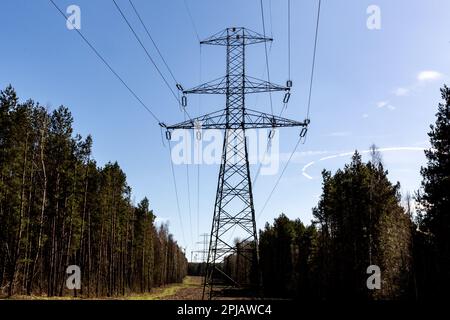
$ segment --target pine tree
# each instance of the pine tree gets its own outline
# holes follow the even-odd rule
[[[450,285],[450,89],[445,85],[441,90],[443,102],[439,103],[436,122],[435,124],[430,126],[431,131],[428,133],[432,148],[425,152],[427,160],[427,166],[421,169],[421,173],[423,177],[422,184],[422,189],[418,195],[418,199],[421,205],[419,224],[421,231],[428,235],[424,241],[430,242],[431,257],[435,262],[435,268],[429,268],[427,271],[432,273],[433,282],[436,288],[432,288],[428,293],[438,297],[447,292]]]
[[[68,108],[62,106],[50,113],[44,108],[31,100],[20,103],[13,88],[9,86],[0,93],[0,296],[19,294],[65,295],[70,293],[65,289],[66,267],[73,264],[80,266],[82,274],[82,290],[78,294],[85,296],[115,296],[137,291],[148,292],[153,286],[182,281],[187,272],[187,261],[182,251],[164,225],[158,233],[154,224],[154,215],[146,198],[136,208],[131,202],[131,189],[127,184],[125,174],[117,163],[109,163],[100,169],[91,157],[92,138],[73,134],[73,118]]]
[[[320,227],[320,235],[318,267],[322,276],[320,285],[327,294],[327,298],[390,299],[406,297],[408,293],[411,258],[410,246],[411,242],[411,221],[400,204],[399,184],[392,185],[389,181],[381,161],[363,163],[360,155],[356,151],[350,163],[333,175],[329,172],[323,172],[323,194],[318,206],[313,212],[317,223]],[[380,267],[382,274],[382,283],[381,290],[369,291],[365,284],[367,277],[366,270],[369,265],[376,265]]]

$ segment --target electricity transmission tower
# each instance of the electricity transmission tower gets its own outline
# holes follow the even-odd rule
[[[224,129],[223,147],[210,238],[203,292],[203,298],[207,297],[212,298],[216,293],[214,289],[217,285],[230,284],[237,287],[259,286],[259,275],[257,241],[257,233],[246,138],[245,133],[246,129],[289,127],[303,127],[305,131],[309,123],[308,119],[303,122],[291,120],[270,114],[246,108],[246,94],[279,91],[286,91],[285,100],[289,100],[291,81],[287,82],[286,86],[282,86],[248,76],[245,69],[246,46],[273,40],[243,27],[232,27],[222,31],[201,42],[201,44],[222,46],[226,46],[226,76],[187,90],[178,85],[178,89],[183,92],[182,105],[186,106],[186,94],[224,94],[226,98],[226,104],[224,109],[182,122],[178,124],[169,126],[162,124],[166,129],[169,140],[172,130],[179,129]],[[252,266],[248,271],[252,274],[245,279],[252,279],[249,284],[237,279],[226,269],[225,261],[231,254],[238,255],[237,261],[247,260]],[[244,236],[238,248],[229,238],[234,229],[239,229]]]

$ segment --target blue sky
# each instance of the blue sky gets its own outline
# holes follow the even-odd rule
[[[307,140],[299,149],[269,204],[257,222],[259,228],[283,212],[291,218],[299,217],[308,224],[321,191],[321,169],[335,170],[349,161],[348,151],[367,150],[373,142],[380,148],[404,148],[397,150],[387,149],[382,155],[391,180],[401,182],[403,192],[416,190],[420,183],[419,168],[426,162],[421,149],[428,146],[427,130],[434,117],[440,97],[439,88],[449,80],[450,22],[450,2],[446,0],[413,1],[401,0],[355,0],[349,1],[323,0],[312,102],[311,124]],[[64,20],[47,0],[3,0],[0,15],[0,33],[3,43],[0,64],[0,88],[12,83],[22,100],[31,98],[52,108],[64,104],[70,108],[75,119],[75,131],[85,136],[90,133],[94,138],[94,156],[99,165],[117,160],[126,173],[136,201],[148,195],[152,207],[161,220],[169,219],[171,231],[189,253],[200,239],[199,234],[210,230],[218,166],[202,166],[200,172],[200,209],[197,217],[197,168],[190,166],[191,214],[189,219],[186,166],[175,166],[183,219],[183,229],[178,218],[171,177],[168,150],[162,146],[159,128],[154,121],[98,59],[75,32],[67,29]],[[55,0],[63,10],[72,4],[80,5],[83,33],[154,112],[167,124],[184,120],[175,101],[110,1]],[[225,68],[225,54],[223,48],[205,47],[200,51],[196,35],[183,0],[134,0],[136,5],[178,81],[188,88],[223,75]],[[302,120],[305,116],[313,46],[317,0],[292,0],[292,64],[293,94],[285,117]],[[226,1],[186,0],[200,38],[205,38],[229,26],[244,26],[262,33],[259,0],[232,0]],[[271,81],[283,84],[287,79],[287,1],[264,0],[267,33],[275,38],[270,51]],[[189,112],[193,116],[223,108],[223,97],[189,97]],[[249,74],[260,78],[264,77],[264,47],[260,45],[249,48],[247,69]],[[277,175],[260,177],[254,188],[255,206],[258,215],[276,179]],[[280,132],[281,159],[286,161],[298,137],[298,129],[287,129]],[[367,7],[373,4],[381,8],[381,30],[370,30],[366,27]],[[156,60],[156,54],[131,10],[127,0],[118,1]],[[248,98],[248,107],[269,112],[269,102],[267,94]],[[274,109],[280,111],[282,95],[274,94]]]

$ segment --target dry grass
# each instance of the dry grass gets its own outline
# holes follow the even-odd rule
[[[76,297],[68,295],[60,297],[53,297],[34,295],[29,296],[27,295],[15,295],[11,297],[4,296],[0,296],[0,299],[17,300],[144,300],[179,299],[178,296],[182,297],[186,296],[186,292],[190,292],[192,296],[192,299],[196,299],[198,293],[200,293],[200,299],[202,286],[201,285],[202,277],[196,277],[186,276],[182,283],[178,284],[173,284],[153,289],[151,293],[137,294],[132,294],[124,296],[112,297],[98,297],[94,298]],[[190,299],[189,297],[180,299]]]

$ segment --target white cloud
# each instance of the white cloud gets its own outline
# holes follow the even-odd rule
[[[386,108],[390,110],[395,110],[396,108],[391,103],[390,105],[390,101],[381,101],[376,104],[378,108]]]
[[[377,107],[380,108],[382,108],[388,105],[389,103],[389,101],[381,101],[377,103]]]
[[[424,70],[426,71],[421,71],[417,76],[417,80],[421,82],[426,81],[431,81],[436,80],[442,78],[443,75],[439,72],[431,70]]]
[[[366,113],[362,115],[362,118],[367,118],[370,116]]]
[[[397,108],[394,106],[389,104],[387,107],[389,110],[394,110]]]
[[[408,86],[402,86],[398,87],[392,91],[390,98],[399,97],[403,97],[413,95],[417,92],[423,88],[429,83],[436,80],[446,77],[446,76],[438,71],[432,70],[423,70],[418,73],[415,82]],[[397,108],[391,104],[389,100],[383,100],[385,101],[380,101],[375,104],[379,108],[385,108],[392,111]]]
[[[400,87],[395,90],[394,89],[394,94],[397,96],[406,96],[410,93],[410,89],[402,87]]]

